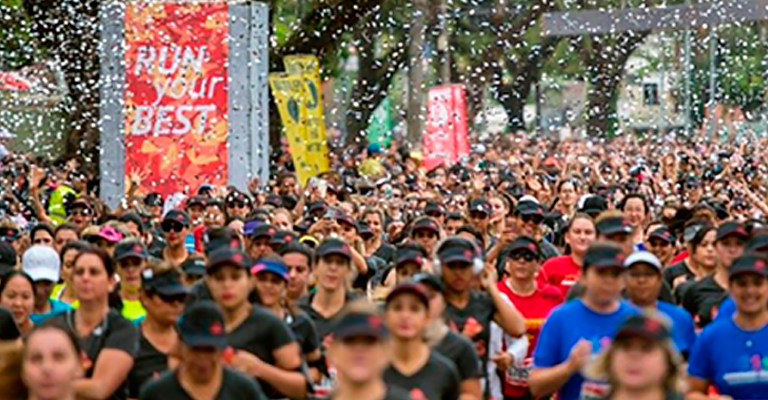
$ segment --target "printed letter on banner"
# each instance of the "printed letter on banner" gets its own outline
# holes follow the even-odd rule
[[[227,62],[228,8],[225,2],[184,3],[135,1],[127,3],[125,14],[125,60],[126,86],[124,94],[125,106],[125,166],[126,188],[130,187],[129,175],[140,173],[144,178],[137,193],[158,192],[164,195],[195,190],[202,184],[225,185],[228,177],[227,162],[228,107]]]

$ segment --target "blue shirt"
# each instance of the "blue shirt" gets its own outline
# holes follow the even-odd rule
[[[605,346],[609,344],[619,326],[631,315],[637,314],[638,310],[629,304],[622,301],[619,307],[615,312],[608,314],[601,314],[594,311],[585,306],[582,300],[578,299],[566,303],[553,310],[541,329],[534,354],[534,368],[548,368],[556,366],[568,359],[571,349],[582,338],[592,342],[592,350],[595,355]],[[580,373],[575,373],[558,392],[559,400],[578,400],[584,388],[585,397],[604,397],[608,393],[599,393],[606,387],[598,382],[586,382],[584,378]]]
[[[51,307],[51,311],[46,314],[31,314],[30,318],[34,324],[39,324],[44,321],[48,318],[62,314],[73,308],[66,303],[59,300],[53,299],[49,299]]]
[[[672,339],[679,352],[687,354],[693,346],[696,340],[696,335],[692,318],[686,311],[681,308],[667,302],[659,301],[657,304],[657,309],[671,320],[672,324]]]
[[[723,300],[718,309],[717,317],[715,317],[715,321],[726,319],[730,320],[736,312],[736,307],[735,303],[730,296]]]
[[[705,380],[714,384],[720,394],[729,396],[738,400],[755,400],[768,398],[768,324],[757,331],[747,331],[740,329],[732,319],[725,318],[709,324],[702,332],[692,350],[689,359],[689,375]]]

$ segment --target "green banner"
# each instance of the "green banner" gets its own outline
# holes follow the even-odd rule
[[[391,102],[389,98],[385,98],[374,111],[371,117],[367,131],[367,137],[368,143],[379,143],[382,147],[386,147],[390,145],[394,123],[391,110]]]

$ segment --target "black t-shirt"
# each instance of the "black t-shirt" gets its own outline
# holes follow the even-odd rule
[[[316,329],[321,341],[330,333],[339,316],[340,312],[328,318],[325,317],[312,308],[311,304],[315,294],[314,292],[301,298],[297,301],[297,305],[306,313],[315,325]],[[345,305],[359,297],[353,293],[348,291],[345,295]]]
[[[273,354],[275,350],[291,343],[296,342],[296,338],[288,325],[273,313],[255,304],[251,313],[237,328],[228,333],[228,341],[230,346],[235,349],[249,352],[270,365],[275,365],[276,361]],[[264,392],[269,398],[279,398],[286,397],[266,382],[260,382]]]
[[[384,380],[387,384],[399,387],[409,392],[410,396],[414,399],[431,400],[457,400],[460,393],[460,379],[459,374],[452,362],[432,350],[427,362],[419,371],[409,376],[402,375],[392,364],[384,371]]]
[[[488,346],[490,338],[490,324],[497,310],[489,294],[478,291],[472,291],[467,305],[464,309],[460,309],[449,303],[447,305],[445,316],[451,329],[461,334],[473,342],[476,351],[481,361],[482,371],[486,370],[485,366],[488,360]]]
[[[139,325],[139,347],[138,352],[134,360],[134,364],[128,378],[128,393],[129,398],[138,398],[143,384],[152,378],[156,378],[161,374],[168,370],[168,359],[167,355],[157,350],[145,336]]]
[[[663,276],[664,280],[669,287],[674,287],[674,282],[678,277],[682,276],[686,276],[686,280],[690,281],[696,278],[695,274],[688,268],[685,260],[673,264],[666,268],[663,272]]]
[[[376,251],[375,251],[373,255],[385,261],[387,265],[394,263],[395,257],[397,252],[396,247],[391,245],[387,243],[382,243]]]
[[[710,275],[702,279],[685,285],[682,289],[682,305],[684,309],[690,313],[696,325],[702,328],[709,324],[716,316],[720,304],[728,295],[727,291],[714,280],[714,275]]]
[[[445,337],[432,348],[437,352],[453,362],[457,369],[461,380],[465,380],[482,377],[483,375],[481,368],[480,360],[472,343],[464,337],[456,333],[449,331]]]
[[[135,326],[113,309],[109,309],[105,319],[86,337],[80,337],[81,348],[91,362],[91,366],[86,372],[86,378],[92,377],[99,355],[103,349],[113,349],[123,351],[135,359],[139,345],[139,335]],[[67,325],[75,332],[77,332],[74,321],[76,310],[71,310],[63,314],[49,318],[52,322]],[[108,399],[113,400],[125,400],[127,396],[127,378]]]
[[[387,390],[385,396],[380,399],[369,399],[372,400],[416,400],[411,397],[408,392],[401,388],[395,386],[387,386]],[[326,399],[330,400],[334,400],[335,398],[333,394]],[[318,398],[317,400],[323,400]]]
[[[256,381],[245,376],[236,371],[224,368],[223,376],[220,389],[214,400],[237,400],[241,399],[254,400],[265,400],[266,398]],[[160,377],[144,386],[140,398],[142,400],[195,400],[186,391],[182,386],[175,371],[168,371]]]
[[[301,347],[302,354],[308,354],[319,348],[320,344],[320,339],[316,328],[313,322],[306,312],[297,309],[294,313],[287,313],[284,319],[285,323],[289,325]]]

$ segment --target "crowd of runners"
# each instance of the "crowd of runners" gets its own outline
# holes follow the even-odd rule
[[[513,134],[473,145],[471,153],[456,164],[423,169],[422,156],[403,143],[333,148],[329,153],[332,170],[300,183],[287,151],[275,152],[270,179],[241,188],[204,185],[191,189],[179,205],[157,193],[139,193],[141,174],[134,174],[126,196],[115,209],[98,200],[98,182],[91,171],[74,160],[45,160],[10,154],[3,161],[0,238],[0,398],[12,400],[136,399],[149,400],[330,399],[345,400],[678,399],[768,399],[768,140],[754,138],[740,143],[668,138],[552,141]]]

